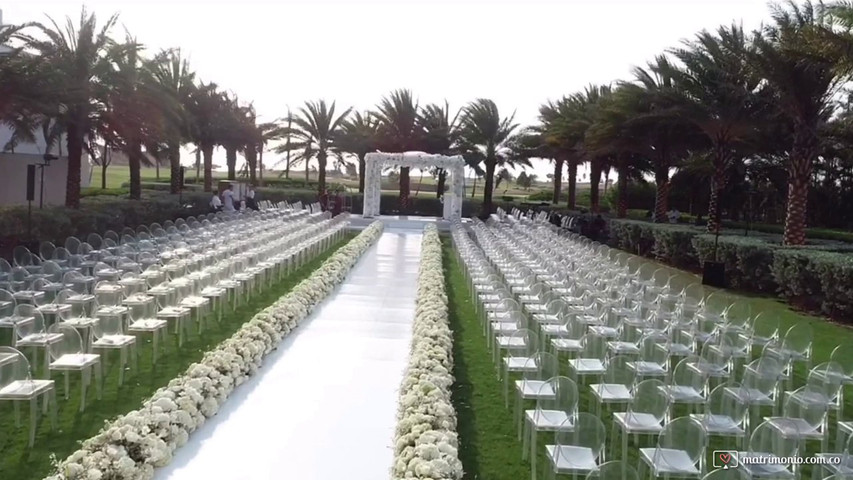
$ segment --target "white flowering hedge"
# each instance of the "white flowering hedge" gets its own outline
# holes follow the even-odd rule
[[[244,382],[259,369],[264,358],[342,281],[360,257],[382,233],[382,222],[374,222],[346,245],[341,248],[308,277],[269,307],[257,314],[231,337],[206,354],[200,362],[192,364],[184,374],[170,381],[167,387],[161,388],[138,409],[120,417],[108,424],[95,436],[83,442],[81,448],[56,466],[56,473],[48,480],[98,480],[102,479],[143,480],[153,479],[155,468],[167,465],[172,459],[173,452],[187,442],[190,435],[216,413],[235,388]]]
[[[401,387],[395,443],[395,457],[392,473],[393,479],[450,480],[462,479],[463,473],[462,465],[458,457],[457,419],[451,400],[451,386],[454,381],[451,371],[453,363],[452,354],[452,333],[449,327],[449,313],[443,273],[441,243],[437,228],[430,224],[425,230],[422,245],[411,354],[408,367]]]

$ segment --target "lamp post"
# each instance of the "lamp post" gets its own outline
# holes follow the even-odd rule
[[[43,163],[37,165],[40,170],[40,191],[39,208],[42,209],[43,208],[44,186],[44,168],[50,166],[50,162],[59,158],[58,156],[46,152],[43,156]]]

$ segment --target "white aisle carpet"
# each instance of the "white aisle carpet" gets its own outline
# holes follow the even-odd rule
[[[408,359],[422,237],[422,231],[386,229],[377,242],[363,256],[341,286],[268,357],[258,375],[236,389],[218,414],[191,436],[188,444],[177,450],[172,464],[155,472],[158,480],[220,479],[237,480],[297,479],[302,480],[376,480],[388,478],[393,457],[392,448],[399,388]]]

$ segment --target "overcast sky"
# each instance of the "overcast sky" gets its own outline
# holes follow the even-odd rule
[[[659,53],[702,30],[737,21],[752,30],[769,17],[766,0],[519,0],[345,1],[243,0],[239,1],[197,0],[91,0],[85,4],[104,20],[113,13],[120,13],[116,37],[121,38],[125,28],[152,51],[170,47],[182,47],[201,79],[215,82],[253,104],[265,121],[283,116],[288,108],[316,98],[335,99],[340,107],[370,108],[385,94],[395,88],[411,88],[422,103],[448,101],[454,109],[479,96],[493,99],[506,116],[514,112],[521,125],[534,123],[540,103],[575,92],[590,83],[606,83],[628,77],[632,65],[643,65]],[[5,24],[46,20],[45,14],[63,22],[66,15],[78,18],[81,4],[75,1],[25,0],[1,3]],[[536,170],[544,177],[545,167]]]

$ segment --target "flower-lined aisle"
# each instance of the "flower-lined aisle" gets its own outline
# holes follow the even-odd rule
[[[462,465],[458,457],[458,439],[456,431],[456,414],[451,402],[451,387],[454,381],[451,371],[453,365],[452,352],[452,333],[449,327],[449,313],[442,264],[442,247],[437,228],[429,224],[425,229],[422,246],[412,344],[410,359],[401,388],[395,443],[395,459],[391,474],[394,479],[461,479],[463,474]]]
[[[260,368],[263,360],[346,276],[361,256],[382,233],[382,222],[375,222],[322,264],[316,271],[269,307],[257,314],[230,338],[205,355],[201,361],[190,366],[185,374],[171,381],[168,386],[159,390],[137,410],[120,417],[107,425],[99,434],[85,441],[80,449],[58,465],[52,480],[97,480],[109,478],[132,480],[147,480],[153,478],[155,468],[167,465],[171,460],[174,451],[186,443],[190,435],[216,413],[235,388],[244,382]]]

